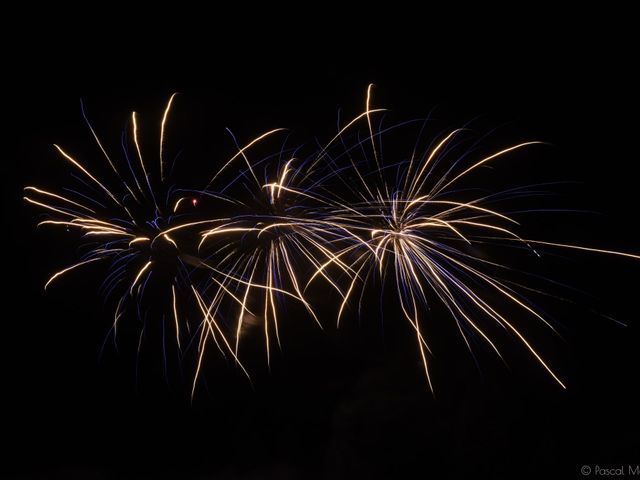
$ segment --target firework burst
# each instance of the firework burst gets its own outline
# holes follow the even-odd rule
[[[121,135],[122,152],[117,157],[109,154],[89,120],[82,105],[82,114],[103,161],[103,165],[95,163],[90,167],[70,154],[68,150],[55,145],[57,151],[81,176],[73,175],[76,185],[65,189],[63,194],[32,186],[25,188],[25,201],[44,209],[46,218],[37,225],[61,227],[80,232],[85,252],[80,261],[57,272],[46,282],[45,289],[63,277],[89,264],[102,263],[109,267],[101,289],[107,297],[115,296],[116,302],[112,331],[115,338],[119,321],[129,305],[133,305],[139,316],[145,320],[150,306],[158,307],[162,313],[162,329],[172,329],[178,349],[182,348],[185,323],[180,317],[180,298],[189,295],[191,286],[191,270],[198,264],[190,251],[192,243],[185,227],[193,223],[198,199],[186,196],[170,182],[175,160],[168,157],[165,141],[165,133],[175,95],[169,99],[159,125],[159,135],[156,153],[152,161],[144,155],[139,132],[139,119],[135,111],[131,115],[129,126]],[[155,293],[145,300],[145,293],[152,284]],[[101,167],[107,171],[101,175],[93,173]]]
[[[455,129],[443,135],[419,152],[419,138],[403,161],[397,161],[398,155],[407,152],[392,151],[394,162],[386,163],[383,145],[396,130],[407,125],[375,130],[372,117],[370,85],[365,109],[366,133],[345,150],[351,167],[350,200],[340,199],[340,204],[324,219],[329,223],[340,225],[345,233],[334,257],[349,266],[344,270],[348,279],[337,315],[338,326],[347,304],[359,296],[361,305],[365,287],[377,274],[382,285],[390,283],[395,291],[402,314],[415,333],[417,345],[430,389],[434,390],[429,367],[432,355],[425,329],[430,302],[439,300],[449,313],[468,348],[472,351],[470,336],[477,336],[504,362],[503,355],[488,332],[491,323],[515,337],[562,388],[567,387],[507,312],[521,310],[517,317],[530,316],[553,329],[549,320],[528,301],[522,291],[530,289],[525,285],[507,280],[494,271],[515,270],[499,259],[515,245],[538,257],[537,245],[579,250],[639,259],[637,255],[573,245],[524,239],[516,233],[520,223],[500,210],[500,206],[527,193],[526,188],[514,188],[489,194],[459,185],[471,183],[474,173],[491,162],[516,157],[521,150],[534,148],[544,142],[529,141],[510,146],[473,160],[473,148],[456,155],[467,129]],[[329,260],[315,273],[311,280],[336,260]],[[362,161],[354,161],[356,155],[365,156]]]
[[[265,156],[253,162],[244,148],[218,171],[207,187],[210,193],[232,205],[229,217],[202,231],[199,252],[209,252],[202,264],[210,272],[208,312],[235,311],[235,354],[237,355],[247,319],[262,326],[267,362],[269,366],[273,342],[281,349],[279,321],[282,309],[289,300],[302,305],[312,320],[322,329],[322,324],[305,292],[309,277],[316,273],[343,296],[341,289],[323,269],[328,262],[343,270],[351,268],[335,256],[333,242],[341,239],[345,233],[344,226],[327,219],[328,212],[336,208],[335,199],[323,193],[325,183],[339,172],[329,154],[333,144],[354,122],[351,123],[324,146],[309,155],[301,155],[301,148],[288,148],[285,140],[275,154]],[[263,135],[247,145],[252,144],[282,130],[276,129]],[[231,178],[222,182],[226,170],[230,170]],[[241,166],[233,166],[232,160],[242,160]],[[225,300],[232,308],[224,307]]]

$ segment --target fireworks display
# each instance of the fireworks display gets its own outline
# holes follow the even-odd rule
[[[527,195],[527,188],[490,191],[476,176],[488,165],[517,158],[523,151],[545,148],[541,141],[526,141],[484,154],[469,141],[466,128],[441,133],[425,142],[424,122],[413,121],[385,127],[382,109],[372,108],[372,87],[368,87],[364,111],[339,126],[334,137],[314,148],[290,146],[286,129],[272,129],[237,147],[236,153],[215,169],[206,185],[178,185],[172,180],[176,161],[167,141],[175,95],[170,98],[158,123],[157,148],[151,153],[139,137],[139,119],[134,111],[123,135],[118,156],[102,142],[82,110],[101,159],[81,160],[67,147],[54,146],[73,171],[74,186],[62,189],[37,186],[25,187],[25,200],[43,210],[44,219],[37,225],[59,227],[79,234],[82,254],[76,262],[51,275],[44,289],[83,269],[104,265],[105,276],[100,290],[114,302],[112,335],[125,315],[139,315],[145,328],[158,328],[170,333],[182,358],[188,353],[196,359],[192,385],[194,394],[210,345],[232,359],[249,378],[249,373],[242,362],[242,340],[248,335],[262,335],[266,364],[281,341],[280,329],[285,305],[295,301],[320,328],[340,323],[347,311],[360,311],[364,294],[378,298],[388,290],[397,301],[399,315],[413,332],[430,390],[435,390],[430,373],[433,363],[429,305],[439,303],[445,308],[470,351],[477,340],[503,360],[500,346],[492,334],[496,328],[506,332],[524,347],[555,382],[565,389],[564,382],[520,327],[526,317],[554,329],[548,317],[527,298],[527,276],[510,277],[515,270],[503,254],[517,248],[527,255],[540,257],[539,247],[575,250],[640,259],[628,253],[521,237],[518,222],[509,211],[508,202]],[[335,318],[323,318],[308,291],[317,281],[336,293]],[[413,144],[397,142],[396,134],[415,128]],[[99,160],[107,173],[94,173]],[[275,144],[271,154],[256,154]]]

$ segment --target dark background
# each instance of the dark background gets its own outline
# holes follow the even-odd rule
[[[257,34],[251,48],[231,47],[231,36],[174,43],[175,31],[159,40],[139,37],[102,44],[85,24],[82,33],[45,30],[36,49],[13,51],[6,60],[10,85],[5,94],[6,117],[10,122],[3,166],[5,281],[2,344],[3,396],[1,474],[8,478],[401,478],[417,475],[421,478],[511,478],[580,477],[580,466],[640,464],[640,395],[636,392],[638,359],[637,262],[579,254],[548,268],[553,275],[595,296],[576,295],[576,304],[553,310],[565,341],[546,335],[537,343],[569,385],[565,392],[556,386],[515,342],[507,349],[511,370],[485,355],[480,374],[454,334],[441,340],[440,359],[435,364],[436,399],[427,391],[414,340],[398,315],[349,321],[340,332],[296,325],[285,336],[284,352],[275,356],[271,373],[258,369],[253,390],[237,370],[220,359],[192,404],[187,384],[163,381],[160,358],[146,360],[141,379],[135,379],[135,357],[128,353],[98,355],[113,311],[96,293],[99,277],[88,270],[45,294],[41,287],[52,272],[74,259],[75,249],[51,232],[35,231],[37,212],[21,202],[23,185],[57,185],[65,168],[49,146],[53,143],[91,148],[77,103],[82,96],[102,132],[118,132],[133,108],[148,118],[157,118],[171,92],[180,91],[176,115],[192,126],[180,139],[194,141],[212,168],[233,149],[222,130],[227,125],[244,139],[275,126],[293,127],[300,136],[330,137],[339,107],[352,115],[362,108],[367,83],[376,83],[375,104],[392,109],[399,119],[425,116],[433,107],[442,126],[456,126],[480,115],[479,129],[500,126],[492,141],[499,146],[525,138],[543,139],[554,145],[524,163],[523,170],[537,180],[576,180],[579,185],[559,186],[558,204],[600,212],[592,215],[572,215],[531,226],[536,237],[639,253],[637,229],[637,76],[631,73],[630,40],[621,26],[604,39],[593,29],[538,19],[534,27],[493,30],[491,38],[481,30],[461,39],[458,28],[442,36],[380,34],[373,39],[359,36],[332,46],[292,48],[305,31],[282,35],[282,42],[263,42],[269,31]],[[593,313],[593,308],[629,324],[626,328]],[[522,174],[503,164],[500,175]]]

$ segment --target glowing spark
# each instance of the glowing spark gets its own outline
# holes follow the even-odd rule
[[[165,110],[163,116],[161,123],[160,138],[159,150],[160,164],[160,172],[161,180],[164,181],[164,160],[163,153],[164,139],[164,135],[165,125],[167,121],[172,104],[174,97],[178,94],[174,93],[171,96],[168,102]]]
[[[612,255],[617,256],[621,256],[634,259],[640,260],[640,255],[633,254],[622,252],[581,246],[566,244],[541,241],[527,239],[524,241],[534,244],[545,245],[564,248],[579,250],[584,251],[595,253],[600,253]]]
[[[65,158],[78,168],[104,191],[116,204],[121,205],[121,204],[110,191],[87,170],[78,162],[65,152],[58,145],[54,144],[54,146],[61,154]]]
[[[186,197],[181,197],[183,198],[178,199],[175,204],[173,210],[174,213],[176,213],[178,209],[180,204],[185,198]]]
[[[134,280],[130,288],[130,294],[133,294],[133,290],[138,281],[145,271],[151,266],[152,262],[153,261],[148,261],[139,271]]]
[[[153,199],[156,210],[158,208],[150,181],[149,175],[147,171],[144,163],[142,154],[138,140],[138,130],[136,118],[136,114],[135,110],[132,114],[132,118],[133,138],[137,153],[149,191]]]
[[[135,238],[129,242],[129,246],[131,246],[133,244],[143,242],[147,242],[151,240],[147,237],[137,237]]]
[[[180,331],[178,315],[177,308],[177,303],[176,296],[175,285],[171,284],[172,296],[172,305],[174,317],[175,326],[176,334],[176,341],[179,349],[181,349],[180,338]]]
[[[61,200],[65,202],[79,207],[90,212],[95,214],[96,211],[86,206],[62,196],[46,191],[39,189],[35,187],[25,187],[24,191],[25,190],[32,191]]]
[[[244,156],[244,152],[254,145],[262,140],[267,137],[277,132],[286,130],[282,128],[276,128],[265,133],[259,136],[240,149],[233,157],[226,162],[212,178],[207,186],[208,189],[211,185],[227,166],[240,156],[242,156],[246,159]],[[247,159],[247,162],[252,173],[253,171]]]
[[[46,283],[44,287],[45,291],[47,289],[48,285],[54,281],[56,279],[67,272],[76,268],[102,259],[103,258],[93,258],[88,260],[77,263],[58,272],[53,275]]]
[[[462,172],[455,177],[450,181],[446,183],[443,187],[439,188],[439,192],[445,189],[467,174],[484,164],[507,153],[526,146],[540,144],[544,144],[544,142],[536,141],[531,141],[529,142],[524,142],[502,150],[484,158]]]
[[[163,234],[163,238],[170,243],[177,249],[178,249],[178,245],[177,244],[167,233]]]

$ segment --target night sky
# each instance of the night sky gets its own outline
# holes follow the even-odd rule
[[[537,329],[536,343],[566,381],[568,390],[561,390],[515,341],[505,345],[509,368],[488,355],[479,355],[480,373],[444,311],[433,309],[438,357],[433,364],[436,398],[427,388],[412,331],[392,307],[381,317],[349,315],[339,332],[330,323],[324,332],[294,308],[288,315],[283,352],[275,352],[270,373],[261,358],[254,358],[253,388],[233,365],[211,354],[205,383],[191,403],[189,373],[172,366],[170,382],[164,379],[161,356],[147,355],[136,370],[136,358],[126,342],[118,353],[111,344],[99,355],[112,318],[113,305],[98,295],[101,271],[88,268],[44,293],[42,287],[51,274],[76,259],[77,248],[56,232],[34,228],[40,212],[21,201],[25,185],[62,186],[69,171],[50,146],[55,142],[81,153],[93,148],[78,107],[82,97],[103,137],[116,139],[133,108],[149,119],[158,118],[169,95],[178,90],[174,135],[197,174],[213,172],[234,148],[223,128],[228,127],[245,139],[277,126],[291,127],[298,139],[328,138],[334,133],[339,108],[352,115],[362,110],[367,84],[375,83],[374,105],[389,108],[397,119],[425,117],[430,111],[443,128],[470,122],[498,147],[534,137],[552,145],[527,154],[518,169],[507,161],[495,173],[515,181],[572,181],[554,188],[558,208],[578,208],[592,213],[555,214],[522,230],[534,237],[639,253],[637,182],[637,123],[629,113],[637,110],[637,74],[632,74],[624,38],[608,39],[606,45],[588,35],[560,41],[513,38],[509,32],[490,41],[467,43],[464,49],[443,49],[426,38],[388,44],[382,52],[354,42],[353,48],[315,48],[304,55],[265,47],[250,51],[200,43],[197,55],[146,40],[134,54],[117,44],[88,56],[73,48],[74,40],[46,42],[28,55],[10,55],[11,86],[4,92],[10,124],[2,163],[5,253],[2,352],[3,409],[0,477],[23,479],[218,478],[222,479],[479,478],[581,478],[580,467],[640,464],[640,395],[637,391],[638,341],[637,287],[640,262],[561,251],[565,259],[550,257],[540,268],[545,275],[576,287],[571,303],[545,303],[563,338]],[[516,54],[500,47],[509,41],[517,42]],[[601,312],[628,324],[626,328],[594,312]],[[136,316],[129,317],[131,335],[136,333]]]

